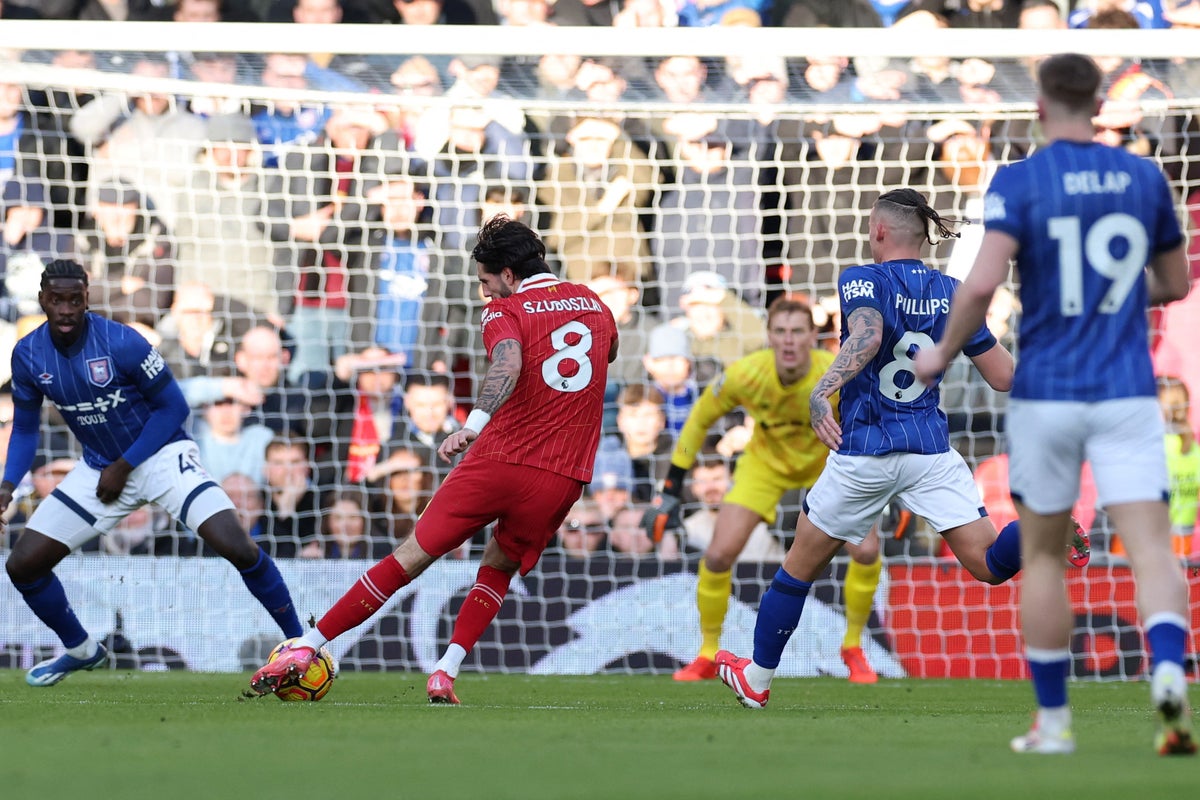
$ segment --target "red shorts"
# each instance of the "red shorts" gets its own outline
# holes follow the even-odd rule
[[[529,466],[505,463],[479,457],[464,459],[437,490],[415,526],[416,541],[426,553],[438,558],[457,548],[494,520],[497,524],[493,538],[507,558],[520,563],[520,571],[523,576],[535,565],[573,505],[581,497],[583,485],[579,480]]]

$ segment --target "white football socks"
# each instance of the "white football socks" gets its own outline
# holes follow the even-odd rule
[[[434,671],[443,671],[452,678],[456,678],[462,663],[466,656],[467,652],[462,646],[452,642],[448,647],[446,652],[436,665]]]

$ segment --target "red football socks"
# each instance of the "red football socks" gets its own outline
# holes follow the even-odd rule
[[[410,582],[410,578],[393,555],[388,555],[367,571],[329,610],[316,625],[318,629],[329,641],[363,623],[379,610],[394,593]]]
[[[477,581],[468,594],[457,616],[450,643],[459,645],[469,653],[500,610],[509,587],[511,576],[492,567],[482,566],[477,575]]]

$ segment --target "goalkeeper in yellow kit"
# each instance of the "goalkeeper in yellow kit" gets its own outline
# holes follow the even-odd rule
[[[709,428],[721,417],[739,406],[756,421],[753,434],[736,466],[733,485],[718,511],[713,537],[699,566],[697,597],[702,636],[701,650],[693,662],[673,674],[676,681],[697,681],[717,678],[715,660],[732,586],[732,568],[755,527],[762,521],[773,524],[782,494],[791,489],[811,487],[824,467],[829,449],[817,438],[809,423],[809,395],[833,360],[833,354],[816,348],[817,332],[809,304],[783,295],[769,306],[767,323],[769,348],[738,359],[705,390],[688,417],[672,455],[670,470],[655,504],[646,514],[644,524],[657,541],[667,526],[677,526],[684,478],[696,460]],[[869,616],[881,569],[880,546],[874,530],[859,546],[846,545],[852,558],[844,587],[847,629],[841,652],[852,682],[873,683],[878,679],[862,652],[860,638]]]

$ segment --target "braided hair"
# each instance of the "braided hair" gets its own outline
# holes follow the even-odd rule
[[[42,289],[46,289],[49,281],[62,278],[80,280],[87,286],[89,282],[88,272],[77,261],[66,259],[55,259],[45,264],[41,278],[40,285]]]
[[[961,234],[951,226],[967,224],[968,220],[945,218],[930,206],[924,196],[912,188],[904,187],[886,192],[876,201],[876,205],[887,203],[901,214],[916,218],[919,222],[919,229],[928,243],[933,245],[943,240],[960,238]]]

